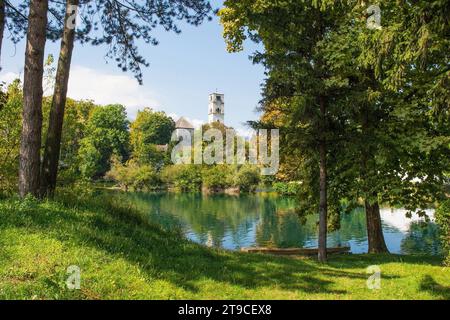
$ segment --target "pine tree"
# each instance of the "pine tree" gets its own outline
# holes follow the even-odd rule
[[[21,197],[25,197],[28,193],[34,196],[39,196],[39,185],[41,134],[42,124],[42,99],[43,93],[42,84],[44,53],[46,37],[48,0],[31,0],[28,20],[27,43],[25,58],[23,113],[23,117],[20,152],[19,179],[19,192]]]

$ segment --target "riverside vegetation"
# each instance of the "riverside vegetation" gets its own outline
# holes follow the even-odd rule
[[[120,1],[32,0],[15,3],[0,1],[0,47],[7,29],[13,42],[18,42],[26,35],[24,78],[0,87],[0,260],[0,296],[7,298],[313,298],[404,298],[449,299],[448,269],[442,262],[449,263],[449,188],[450,149],[449,66],[450,52],[448,0],[419,0],[414,2],[387,0],[380,4],[382,27],[369,29],[366,1],[226,0],[217,12],[208,1],[133,3],[125,7]],[[253,62],[263,64],[266,73],[259,108],[261,119],[248,124],[255,129],[280,129],[280,171],[273,177],[262,177],[255,165],[172,165],[170,159],[174,121],[164,112],[143,108],[132,122],[127,118],[126,106],[115,104],[100,106],[91,101],[69,99],[67,95],[72,53],[75,40],[94,46],[108,44],[106,57],[115,61],[121,70],[133,72],[138,82],[142,82],[142,69],[149,64],[140,53],[138,43],[157,44],[154,34],[156,25],[178,33],[180,20],[196,26],[216,15],[223,27],[223,36],[229,52],[241,52],[249,39],[260,44],[262,49],[252,55]],[[201,247],[182,238],[179,232],[164,231],[149,222],[143,213],[102,194],[91,194],[91,184],[104,184],[125,190],[197,192],[254,191],[262,187],[296,199],[298,219],[318,214],[318,259],[264,257]],[[446,258],[438,257],[388,255],[379,208],[384,205],[424,216],[427,208],[435,208]],[[364,208],[369,255],[327,257],[327,234],[340,227],[341,216],[352,212],[357,207]],[[83,270],[83,288],[79,291],[70,291],[63,285],[66,267],[78,264]],[[370,291],[365,285],[365,266],[379,264],[383,271],[383,290]],[[52,56],[45,60],[46,40],[62,40],[56,69]],[[73,6],[82,6],[79,28],[72,28]],[[49,83],[54,94],[44,97],[42,86]]]

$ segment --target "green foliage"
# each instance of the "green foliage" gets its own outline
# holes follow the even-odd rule
[[[447,2],[442,0],[409,2],[392,0],[382,2],[382,30],[369,30],[366,26],[366,2],[343,2],[333,4],[333,1],[310,2],[306,1],[230,0],[219,13],[229,51],[234,52],[242,50],[246,38],[257,41],[264,45],[264,51],[254,54],[254,61],[264,65],[268,76],[263,88],[263,125],[281,128],[281,169],[289,169],[291,179],[302,181],[298,193],[300,211],[304,213],[316,213],[318,208],[319,148],[321,140],[326,142],[327,156],[328,211],[335,219],[340,213],[339,200],[348,198],[353,208],[361,198],[369,203],[383,202],[393,206],[402,206],[411,211],[424,209],[443,197],[443,186],[448,179],[444,174],[450,166],[449,80],[450,72],[448,68],[449,52]],[[325,117],[319,111],[320,100],[326,108]]]
[[[166,152],[158,150],[155,145],[165,145],[170,143],[172,133],[175,129],[175,123],[172,118],[166,115],[165,112],[159,111],[157,112],[153,111],[149,108],[145,108],[143,111],[139,111],[135,121],[131,124],[130,137],[131,145],[133,152],[133,157],[138,160],[142,164],[150,164],[159,167],[163,164],[168,162],[167,159],[168,156]]]
[[[165,165],[171,163],[170,155],[172,154],[164,149],[161,150],[157,145],[153,144],[144,144],[139,147],[137,152],[133,151],[133,158],[141,164],[146,165],[150,165],[155,168],[160,169]],[[169,148],[166,149],[169,150]],[[137,149],[132,149],[135,150]]]
[[[131,143],[135,152],[143,144],[154,144],[161,145],[168,144],[170,141],[172,133],[175,129],[175,123],[171,117],[167,116],[165,112],[161,111],[154,111],[146,107],[143,111],[139,111],[135,120],[131,125]]]
[[[446,264],[450,267],[450,200],[448,199],[440,204],[435,213],[436,217],[436,221],[440,227],[440,231],[442,244],[444,251],[445,256],[446,254]]]
[[[162,171],[162,180],[170,187],[180,191],[194,192],[199,191],[202,187],[206,190],[213,192],[221,192],[230,187],[239,187],[240,191],[245,192],[253,192],[260,182],[260,171],[258,167],[250,165],[244,165],[239,167],[235,165],[220,164],[222,165],[215,165],[201,166],[193,165],[174,165],[165,167]]]
[[[280,143],[282,158],[291,158],[295,165],[295,174],[289,177],[303,182],[299,187],[299,210],[304,214],[313,214],[319,210],[319,148],[326,149],[327,154],[332,155],[338,148],[335,143],[327,143],[327,140],[338,139],[341,133],[343,106],[334,103],[340,96],[345,97],[347,80],[344,75],[338,74],[327,65],[328,38],[339,29],[340,24],[348,21],[343,22],[350,7],[345,2],[335,6],[328,1],[314,2],[292,0],[279,2],[264,0],[250,1],[246,0],[238,1],[225,1],[225,8],[219,12],[224,30],[224,37],[231,52],[241,51],[247,38],[264,44],[264,52],[256,52],[253,57],[254,62],[264,64],[268,76],[263,86],[262,110],[272,113],[261,125],[280,128],[282,135]],[[330,192],[326,201],[329,214],[336,214],[338,196]],[[329,167],[331,163],[325,163],[324,168]],[[339,50],[334,51],[339,56]]]
[[[299,192],[300,186],[300,182],[297,181],[283,182],[278,181],[273,183],[273,190],[282,195],[292,196],[296,196]]]
[[[234,179],[234,185],[240,188],[240,191],[245,192],[250,192],[254,191],[260,182],[261,179],[260,170],[257,166],[251,165],[242,165],[239,169],[235,178]]]
[[[95,176],[97,173],[102,171],[102,155],[99,149],[95,145],[95,141],[89,137],[84,137],[81,141],[79,152],[79,168],[81,175],[84,179],[89,179]]]
[[[89,168],[89,165],[95,164],[100,157],[94,149],[88,150],[90,146],[88,141],[81,141],[85,135],[87,121],[91,112],[94,107],[93,103],[89,101],[77,101],[69,98],[66,103],[66,108],[62,135],[61,150],[59,174],[58,179],[59,183],[73,183],[80,178],[80,171],[95,173],[97,168]],[[20,143],[22,108],[22,90],[20,80],[14,80],[5,91],[1,90],[0,97],[1,102],[0,109],[0,188],[4,193],[11,193],[17,189],[19,148]],[[51,100],[47,97],[43,97],[43,134],[45,139],[47,121]],[[79,150],[82,145],[84,149],[83,153],[93,158],[92,161],[79,162]]]
[[[156,190],[162,187],[161,181],[159,176],[152,167],[148,165],[138,166],[134,169],[135,171],[134,176],[135,180],[132,187],[136,190]]]
[[[17,190],[19,152],[21,128],[22,108],[22,93],[20,80],[15,80],[4,92],[2,86],[0,86],[0,193],[9,194]]]
[[[78,101],[68,98],[66,102],[62,135],[58,181],[64,183],[73,183],[80,178],[80,164],[79,151],[82,144],[81,142],[85,135],[86,131],[86,127],[90,114],[96,105],[91,101]],[[87,141],[85,141],[86,147],[88,147]],[[87,162],[82,165],[86,166]],[[89,152],[85,154],[90,154]]]
[[[202,175],[203,187],[204,187],[212,191],[220,191],[234,184],[232,180],[234,172],[233,167],[226,165],[212,165],[203,167],[202,171]]]
[[[261,176],[260,177],[260,182],[262,186],[270,188],[276,180],[276,175],[263,175]]]
[[[80,170],[83,177],[88,179],[102,177],[110,168],[110,160],[112,155],[117,155],[123,160],[127,159],[129,155],[129,140],[128,121],[126,115],[125,108],[121,105],[109,105],[105,106],[96,106],[91,113],[86,128],[85,136],[81,141],[81,146],[79,152]]]
[[[148,190],[155,190],[161,187],[161,182],[159,177],[153,168],[149,165],[140,165],[134,160],[128,161],[124,166],[116,157],[112,162],[112,167],[110,171],[106,174],[105,178],[113,180],[119,184],[121,188],[128,190],[130,187],[137,191]]]
[[[163,182],[165,182],[169,187],[179,191],[188,192],[196,192],[200,191],[202,184],[202,171],[201,166],[195,165],[172,165],[164,167],[161,174]]]

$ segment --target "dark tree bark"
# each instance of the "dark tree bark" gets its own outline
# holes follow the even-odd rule
[[[5,13],[6,8],[4,0],[0,0],[0,58],[1,58],[1,54],[3,37],[4,29],[6,21]],[[1,60],[0,61],[0,71],[1,69]]]
[[[326,118],[326,109],[325,102],[323,96],[320,99],[321,127],[321,137],[319,143],[319,155],[320,159],[319,164],[320,175],[319,180],[320,187],[319,202],[319,230],[318,253],[318,258],[319,262],[325,263],[327,260],[327,150],[326,139],[324,133],[325,124]]]
[[[367,199],[371,194],[373,198],[377,199],[377,192],[373,190],[370,190],[370,186],[366,185],[364,190],[366,195],[365,204],[366,222],[367,226],[368,244],[368,253],[388,253],[388,252],[383,233],[379,206],[378,200],[371,204]],[[361,178],[366,181],[368,180],[369,163],[373,162],[374,154],[374,147],[369,144],[365,144],[362,148]],[[363,110],[362,121],[362,128],[363,136],[368,138],[373,134],[370,129],[371,121],[369,106],[365,104],[365,109]],[[369,76],[373,79],[375,79],[372,72]],[[375,83],[375,80],[372,82]]]
[[[367,227],[368,243],[368,253],[387,253],[389,252],[386,245],[382,229],[382,225],[381,221],[380,210],[378,202],[371,204],[367,201],[365,201],[365,207]]]
[[[42,84],[44,55],[46,36],[48,0],[31,0],[29,12],[26,48],[23,93],[23,114],[20,153],[19,178],[19,192],[21,197],[25,197],[28,193],[34,196],[39,196],[40,164],[40,155],[42,123],[42,101],[43,91]]]
[[[70,19],[74,16],[73,8],[79,4],[79,0],[68,0],[66,5],[65,24],[61,44],[54,91],[50,113],[49,122],[41,173],[41,196],[53,196],[56,185],[63,125],[66,100],[67,96],[68,84],[72,54],[74,46],[75,34],[75,28]]]

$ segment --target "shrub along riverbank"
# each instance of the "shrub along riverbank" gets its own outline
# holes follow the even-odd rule
[[[261,181],[260,170],[257,166],[247,165],[228,165],[224,164],[218,165],[169,165],[163,168],[161,172],[157,172],[147,165],[139,165],[131,160],[125,166],[119,162],[115,161],[111,170],[106,176],[106,180],[116,183],[118,187],[126,191],[131,190],[138,191],[172,190],[184,192],[198,192],[205,189],[209,192],[224,192],[226,189],[233,188],[243,192],[253,192],[257,187]]]
[[[38,202],[32,199],[21,201],[12,199],[0,200],[0,299],[115,299],[119,298],[172,299],[194,298],[203,299],[379,299],[450,299],[450,272],[439,257],[385,255],[354,255],[332,256],[328,265],[320,265],[315,259],[274,257],[210,249],[185,240],[181,234],[165,232],[148,222],[145,215],[123,204],[99,197],[81,201],[64,195],[53,202]],[[371,265],[379,265],[381,269],[381,290],[368,290],[366,284],[367,279],[366,268]],[[66,285],[67,269],[71,264],[81,268],[81,285],[79,290],[69,290]]]

